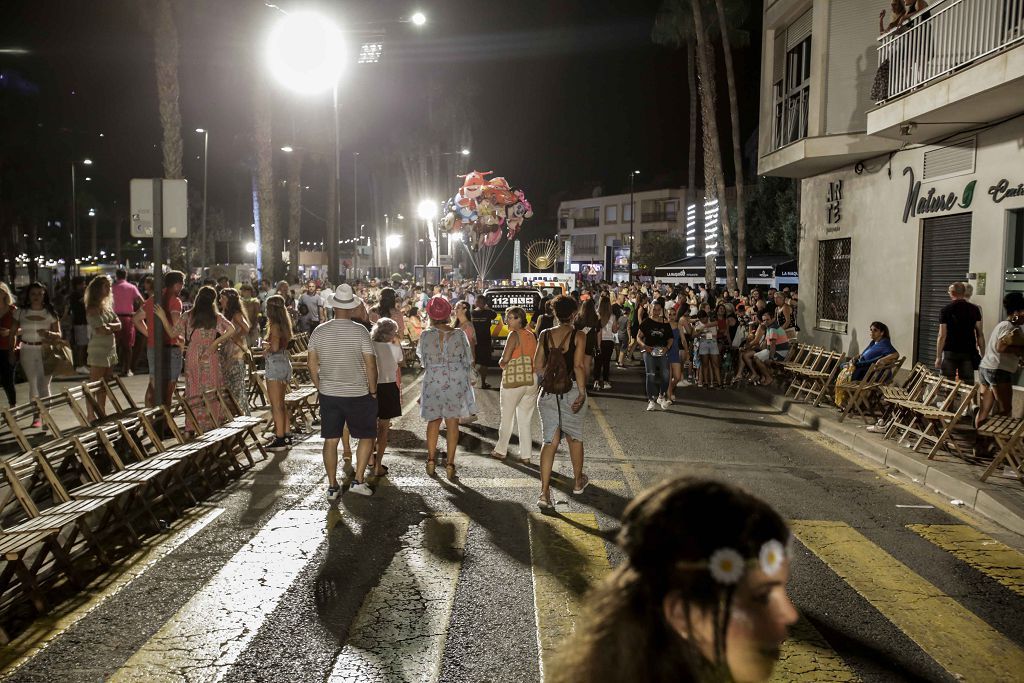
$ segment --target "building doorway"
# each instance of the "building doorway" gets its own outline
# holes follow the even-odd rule
[[[954,281],[964,281],[970,266],[970,257],[972,214],[968,212],[923,220],[920,286],[916,335],[915,361],[924,363],[929,367],[933,366],[941,309],[950,302],[947,289]]]

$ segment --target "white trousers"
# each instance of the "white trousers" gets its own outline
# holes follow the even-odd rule
[[[495,451],[500,454],[507,454],[514,419],[518,422],[519,450],[519,457],[525,459],[532,458],[533,453],[532,430],[532,425],[536,408],[538,388],[535,380],[534,385],[514,388],[501,388],[499,396],[500,412],[501,416],[498,439],[495,446]]]
[[[43,398],[50,396],[50,376],[44,374],[42,355],[42,346],[36,345],[22,344],[20,354],[20,362],[29,386],[30,399]]]

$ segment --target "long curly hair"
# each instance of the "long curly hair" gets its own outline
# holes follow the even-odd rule
[[[112,307],[112,296],[110,291],[111,281],[108,275],[103,274],[93,277],[90,281],[86,289],[84,296],[84,302],[87,310],[91,309],[97,311],[101,311]],[[106,284],[107,290],[103,289]]]
[[[731,681],[725,658],[725,640],[735,587],[718,583],[707,569],[693,569],[692,564],[707,561],[715,550],[729,547],[746,557],[756,557],[763,543],[770,540],[788,541],[790,531],[782,518],[768,504],[732,485],[716,481],[685,477],[666,481],[638,495],[626,509],[617,541],[628,558],[589,594],[584,614],[570,641],[563,646],[546,679],[555,683],[661,683]],[[708,659],[688,640],[679,635],[664,617],[664,599],[675,591],[691,606],[714,617],[714,659]]]

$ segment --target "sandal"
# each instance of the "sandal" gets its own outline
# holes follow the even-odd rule
[[[575,495],[582,495],[590,483],[589,477],[585,473],[582,476],[582,485],[573,489],[572,493]]]
[[[504,461],[507,457],[507,454],[500,454],[496,451],[492,451],[491,456],[491,457],[500,461]]]
[[[387,476],[389,473],[389,468],[385,465],[381,465],[373,469],[373,473],[375,477]]]
[[[434,458],[428,458],[426,465],[426,469],[427,475],[432,477],[435,476],[435,472],[436,462]]]
[[[537,503],[538,507],[542,510],[550,510],[554,508],[554,506],[549,497],[542,496],[538,497]]]
[[[456,466],[453,464],[447,464],[445,470],[446,468],[446,475],[449,480],[454,480],[456,477]]]

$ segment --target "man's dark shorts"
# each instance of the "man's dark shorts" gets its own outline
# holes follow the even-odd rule
[[[351,436],[358,439],[368,439],[375,438],[377,434],[377,417],[378,409],[376,399],[369,394],[359,397],[338,397],[320,394],[321,437],[325,439],[333,439],[342,437],[344,425],[348,425]]]
[[[941,372],[943,376],[949,379],[954,379],[958,378],[962,381],[968,384],[974,384],[974,355],[970,353],[950,352],[943,352],[941,367]]]

